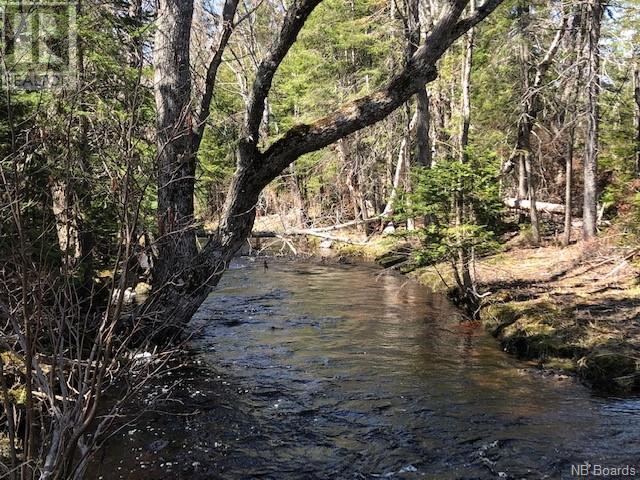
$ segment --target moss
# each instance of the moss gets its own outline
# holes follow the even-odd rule
[[[371,241],[365,244],[339,244],[336,248],[337,255],[363,260],[368,260],[373,261],[377,258],[381,257],[397,249],[401,243],[398,239],[391,237],[383,237]]]
[[[411,272],[410,276],[415,279],[420,283],[436,293],[449,293],[455,286],[455,282],[453,272],[450,266],[441,264],[439,265],[419,268]]]
[[[568,312],[558,306],[548,298],[542,298],[518,302],[514,301],[503,303],[493,303],[485,307],[482,312],[482,320],[485,327],[491,334],[499,338],[505,350],[525,358],[545,358],[549,357],[572,358],[580,349],[576,343],[576,329],[572,327],[573,323]]]
[[[365,259],[369,257],[367,246],[359,245],[344,244],[337,247],[336,251],[339,256],[345,256],[358,259]]]
[[[0,433],[0,462],[6,465],[10,465],[11,451],[10,442],[8,436],[4,434]],[[0,471],[0,474],[5,473],[2,471]]]
[[[554,370],[558,370],[572,373],[576,372],[577,367],[576,363],[573,359],[554,357],[549,357],[544,360],[543,367],[549,369]]]
[[[24,362],[22,357],[10,351],[5,351],[0,354],[1,359],[4,366],[5,372],[16,372],[25,373]]]
[[[136,296],[148,296],[151,291],[152,288],[150,284],[143,282],[139,282],[135,287],[134,292],[135,290]]]
[[[488,333],[494,336],[498,336],[503,329],[517,321],[521,312],[510,303],[492,303],[482,308],[481,314],[482,322]]]
[[[639,359],[630,354],[613,351],[601,350],[596,350],[581,358],[578,362],[578,372],[581,377],[596,387],[602,389],[622,391],[628,391],[636,389],[640,386],[640,372]]]

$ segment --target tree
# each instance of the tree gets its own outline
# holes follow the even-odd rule
[[[582,80],[583,66],[580,61],[584,44],[585,31],[584,26],[584,9],[583,5],[576,5],[572,14],[567,29],[569,34],[565,37],[566,47],[570,52],[568,58],[569,64],[567,69],[574,74],[568,76],[561,94],[561,111],[557,119],[557,132],[561,132],[568,123],[568,130],[564,153],[565,167],[564,220],[563,245],[567,246],[571,243],[572,221],[573,186],[573,164],[574,158],[576,126],[578,119],[578,109],[577,104],[579,100],[580,90]]]
[[[597,174],[599,143],[599,108],[598,104],[600,92],[600,42],[601,26],[604,9],[601,0],[589,0],[587,4],[588,32],[586,57],[587,91],[587,126],[585,142],[584,172],[583,211],[583,239],[588,240],[594,238],[597,233],[597,203],[598,199]]]
[[[461,83],[462,94],[461,103],[461,116],[459,140],[459,162],[465,165],[468,161],[469,132],[471,119],[471,93],[471,73],[473,64],[474,42],[474,27],[467,32],[466,38]],[[458,278],[458,283],[461,287],[463,297],[470,306],[475,309],[477,301],[473,280],[471,275],[470,262],[471,253],[464,243],[464,230],[463,226],[466,222],[466,208],[463,190],[461,187],[455,196],[456,224],[459,230],[460,244],[457,252],[458,256],[458,266],[454,269]],[[475,12],[475,0],[471,0],[470,11]]]
[[[538,214],[536,206],[536,188],[534,175],[532,169],[532,160],[533,152],[531,144],[531,137],[538,115],[542,108],[541,101],[541,91],[546,74],[559,47],[566,28],[566,15],[561,11],[561,23],[545,55],[539,62],[535,62],[532,55],[533,42],[530,23],[531,7],[527,2],[521,2],[518,6],[518,19],[520,42],[521,84],[520,117],[518,123],[517,137],[514,156],[506,163],[504,172],[508,172],[514,165],[513,157],[517,156],[519,169],[518,199],[529,197],[531,227],[532,231],[532,242],[538,245],[540,241],[540,228]]]
[[[640,176],[640,55],[636,53],[635,57],[634,76],[634,92],[635,108],[634,119],[636,135],[635,142],[635,164],[636,174]]]
[[[189,34],[194,1],[163,0],[160,4],[158,31],[156,38],[156,99],[158,114],[158,137],[161,150],[159,161],[159,209],[158,220],[165,239],[171,239],[171,245],[163,249],[178,255],[163,255],[163,266],[158,270],[155,293],[138,313],[150,317],[152,326],[162,336],[172,333],[187,321],[218,282],[229,262],[241,246],[251,231],[255,217],[255,209],[260,192],[301,155],[318,150],[383,119],[403,104],[437,76],[436,63],[454,41],[487,16],[500,4],[502,0],[487,0],[473,15],[462,18],[467,1],[453,0],[444,3],[440,16],[427,38],[403,68],[384,86],[373,93],[346,104],[327,116],[309,124],[295,125],[265,149],[261,149],[260,126],[264,116],[265,101],[270,91],[275,74],[306,21],[321,0],[300,0],[293,3],[287,11],[276,39],[257,69],[251,89],[242,134],[238,141],[236,171],[231,182],[218,230],[200,252],[194,253],[194,235],[192,226],[194,177],[193,160],[198,143],[185,141],[193,130],[198,131],[206,119],[210,100],[205,95],[202,99],[200,113],[195,122],[189,110],[190,80],[187,75]],[[222,11],[231,28],[236,5],[229,0]],[[207,88],[213,91],[215,80],[215,72],[207,76]],[[221,56],[226,42],[221,42],[214,56]]]

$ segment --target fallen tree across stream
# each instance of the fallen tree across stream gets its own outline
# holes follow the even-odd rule
[[[254,231],[251,235],[252,238],[278,238],[283,239],[287,237],[298,236],[312,236],[336,242],[357,245],[363,245],[367,244],[367,241],[359,241],[346,238],[338,237],[312,229],[296,229],[284,232],[264,231]]]

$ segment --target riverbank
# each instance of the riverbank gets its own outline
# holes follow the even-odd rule
[[[614,237],[608,237],[589,244],[579,243],[565,248],[552,244],[534,248],[519,244],[517,239],[505,245],[502,252],[477,260],[474,270],[480,291],[485,294],[479,319],[485,329],[499,340],[503,349],[548,371],[572,374],[596,390],[619,394],[640,392],[640,298],[639,267],[636,262],[639,249],[618,246]],[[450,293],[453,285],[451,272],[447,264],[413,269],[400,261],[410,248],[407,244],[395,249],[386,239],[366,245],[343,245],[336,248],[338,257],[383,261],[384,266],[402,271],[436,292]]]

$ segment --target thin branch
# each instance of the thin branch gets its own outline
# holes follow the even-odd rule
[[[222,61],[224,51],[234,30],[233,20],[238,6],[238,0],[226,0],[223,10],[222,19],[222,31],[218,45],[209,62],[207,69],[205,84],[205,90],[201,99],[199,109],[197,113],[197,121],[193,133],[194,151],[197,151],[202,139],[206,125],[206,121],[210,114],[210,107],[214,92],[217,74]]]

